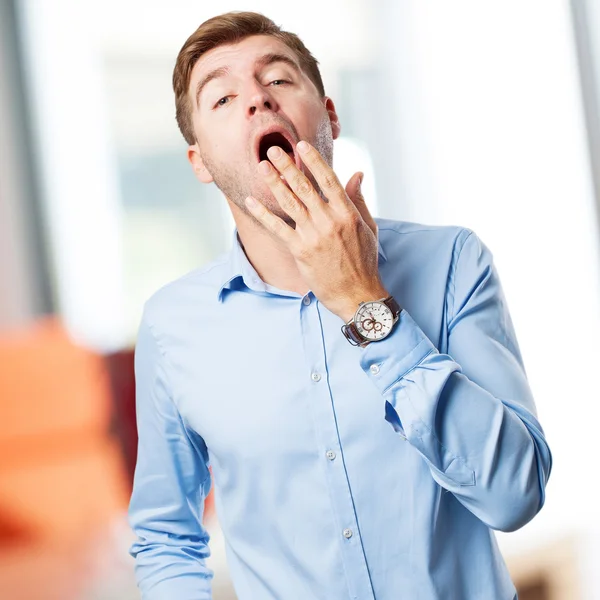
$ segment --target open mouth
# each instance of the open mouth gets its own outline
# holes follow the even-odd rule
[[[273,132],[264,136],[260,141],[258,151],[259,161],[268,160],[267,151],[271,146],[278,146],[289,155],[293,162],[295,162],[295,157],[293,148],[291,144],[281,132]]]

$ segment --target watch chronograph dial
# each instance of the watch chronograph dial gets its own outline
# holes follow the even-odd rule
[[[387,305],[381,302],[376,301],[372,302],[368,302],[361,306],[358,311],[355,320],[356,326],[359,333],[366,338],[370,340],[377,340],[381,339],[389,334],[392,328],[394,322],[394,318],[392,312]]]

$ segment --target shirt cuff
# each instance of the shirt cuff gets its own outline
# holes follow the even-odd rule
[[[439,352],[406,310],[402,309],[400,313],[399,320],[390,334],[382,340],[368,344],[362,351],[360,362],[362,368],[383,395],[388,389],[392,385],[423,360],[431,352]]]

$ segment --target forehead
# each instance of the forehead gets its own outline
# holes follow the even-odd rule
[[[203,54],[193,67],[191,74],[188,92],[192,94],[196,82],[202,77],[211,71],[220,67],[229,66],[232,73],[238,70],[250,69],[257,59],[266,54],[272,53],[283,54],[291,58],[294,62],[298,63],[298,59],[292,49],[276,38],[266,35],[254,35],[233,44],[223,44]]]

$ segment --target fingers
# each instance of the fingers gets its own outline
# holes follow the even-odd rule
[[[333,169],[330,167],[317,150],[305,141],[302,141],[297,144],[296,148],[303,162],[313,175],[323,193],[329,201],[332,206],[343,207],[347,207],[348,203],[345,191]]]
[[[297,166],[287,153],[277,146],[270,147],[267,152],[268,159],[259,163],[259,171],[281,207],[296,223],[295,233],[312,231],[315,226],[319,229],[328,228],[334,221],[340,223],[339,217],[361,216],[376,236],[377,227],[368,210],[360,189],[360,173],[355,174],[345,189],[340,183],[335,173],[316,149],[303,141],[297,144],[297,149],[303,162],[313,175],[327,201],[317,192],[306,175]],[[249,210],[270,230],[282,239],[291,241],[294,230],[259,203],[256,207],[248,206]],[[340,209],[331,213],[329,206]]]
[[[279,172],[267,161],[262,161],[259,165],[259,171],[283,210],[298,224],[302,224],[306,222],[309,217],[307,207],[298,198],[287,186],[281,178]],[[271,147],[269,151],[274,150]],[[285,154],[281,150],[281,154]]]
[[[267,156],[277,171],[282,174],[293,192],[302,202],[304,206],[308,209],[308,213],[319,213],[323,208],[323,201],[307,177],[296,165],[289,155],[276,146],[271,146],[267,152]],[[273,193],[277,193],[275,187],[271,187]],[[286,185],[282,186],[289,191]],[[277,178],[280,183],[281,178]],[[277,185],[276,189],[281,189]]]
[[[280,218],[267,209],[263,204],[251,196],[248,196],[245,200],[246,206],[253,216],[269,231],[289,246],[293,243],[294,230]]]
[[[345,190],[348,196],[361,215],[363,219],[376,236],[378,235],[378,227],[368,208],[361,189],[363,176],[363,172],[357,172],[351,177],[346,186]]]

